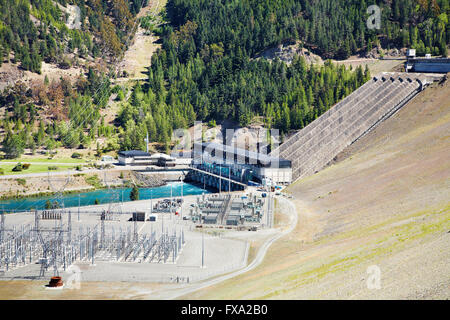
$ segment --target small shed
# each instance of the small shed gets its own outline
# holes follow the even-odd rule
[[[407,49],[406,54],[407,58],[412,59],[414,59],[416,56],[416,50],[414,49]]]

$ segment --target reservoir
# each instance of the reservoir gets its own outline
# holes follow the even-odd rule
[[[101,204],[106,204],[112,202],[126,202],[130,201],[131,188],[119,188],[115,189],[104,189],[92,191],[62,195],[60,203],[63,203],[65,208],[73,207],[94,205],[96,200]],[[157,199],[162,198],[177,197],[191,195],[198,195],[211,193],[213,191],[206,189],[206,190],[199,186],[191,184],[178,182],[173,182],[160,187],[150,188],[139,188],[139,200]],[[40,210],[45,209],[47,201],[53,202],[56,197],[47,196],[45,197],[33,197],[18,199],[4,200],[0,201],[0,212],[4,211],[8,212],[27,211],[31,209],[36,209]]]

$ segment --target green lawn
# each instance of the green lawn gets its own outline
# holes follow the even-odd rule
[[[13,172],[12,170],[15,166],[15,164],[0,164],[0,168],[4,170],[4,175],[16,175],[23,174],[49,172],[48,168],[50,164],[51,167],[51,163],[49,163],[49,165],[41,164],[34,164],[31,162],[21,162],[24,163],[31,163],[30,167],[26,170],[24,170],[17,172]],[[57,165],[58,170],[50,170],[50,172],[62,171],[75,169],[76,166],[73,164],[66,164],[64,165]]]

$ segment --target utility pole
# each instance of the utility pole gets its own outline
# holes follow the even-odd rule
[[[229,182],[228,187],[228,191],[230,195],[231,193],[231,164],[230,167],[228,169],[229,173],[228,178],[229,179],[228,182]]]
[[[165,234],[164,233],[164,211],[161,215],[162,216],[162,220],[161,235]]]
[[[72,240],[72,225],[71,212],[69,209],[68,216],[68,240],[70,244]]]
[[[148,146],[149,142],[149,138],[148,133],[147,131],[146,140],[145,138],[146,146],[146,151],[148,154],[149,150]]]
[[[221,174],[221,167],[219,164],[219,178],[220,176],[219,181],[219,194],[221,194],[221,183],[222,179]]]
[[[0,242],[2,241],[4,236],[5,216],[3,208],[3,205],[2,208],[1,218],[0,229]]]
[[[170,217],[172,221],[172,213],[173,197],[173,185],[171,182],[171,188],[170,203]]]
[[[202,229],[202,268],[204,268],[204,232]]]
[[[153,207],[152,202],[152,189],[150,189],[151,194],[150,205],[150,214],[152,214]]]
[[[184,174],[182,171],[181,182],[181,203],[180,216],[182,220],[183,217],[183,192],[184,178]]]

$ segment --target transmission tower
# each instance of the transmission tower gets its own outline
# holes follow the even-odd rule
[[[106,174],[106,172],[104,172],[104,183],[107,187],[108,189],[109,199],[108,208],[106,212],[103,220],[114,220],[114,214],[116,213],[120,215],[122,212],[122,207],[120,199],[121,192],[117,189],[111,187],[111,182],[113,182],[113,180],[108,181]]]
[[[54,194],[51,208],[53,215],[55,218],[55,224],[53,228],[44,228],[40,222],[40,213],[35,210],[35,226],[34,230],[41,243],[42,249],[42,257],[40,261],[41,265],[40,276],[43,277],[50,264],[48,259],[51,258],[51,265],[53,265],[54,273],[55,276],[59,275],[58,264],[63,249],[64,241],[63,233],[67,231],[69,240],[71,236],[71,214],[69,213],[67,230],[64,230],[63,225],[64,202],[63,199],[64,191],[73,179],[69,174],[67,177],[59,178],[52,176],[48,172],[48,183]],[[55,186],[57,181],[62,181],[62,185],[59,187]],[[58,216],[57,212],[58,208],[60,211]]]
[[[0,215],[1,215],[0,230],[0,243],[2,242],[4,237],[5,223],[5,215],[4,210]]]
[[[68,174],[66,178],[58,178],[54,176],[52,178],[49,171],[48,174],[48,183],[51,188],[53,192],[54,196],[53,195],[54,200],[53,204],[58,202],[58,207],[62,209],[64,209],[64,201],[62,201],[64,193],[64,191],[68,185],[72,182],[72,176]],[[62,186],[58,188],[54,183],[59,181],[63,182]],[[53,205],[52,206],[52,210],[56,209],[54,205]]]

